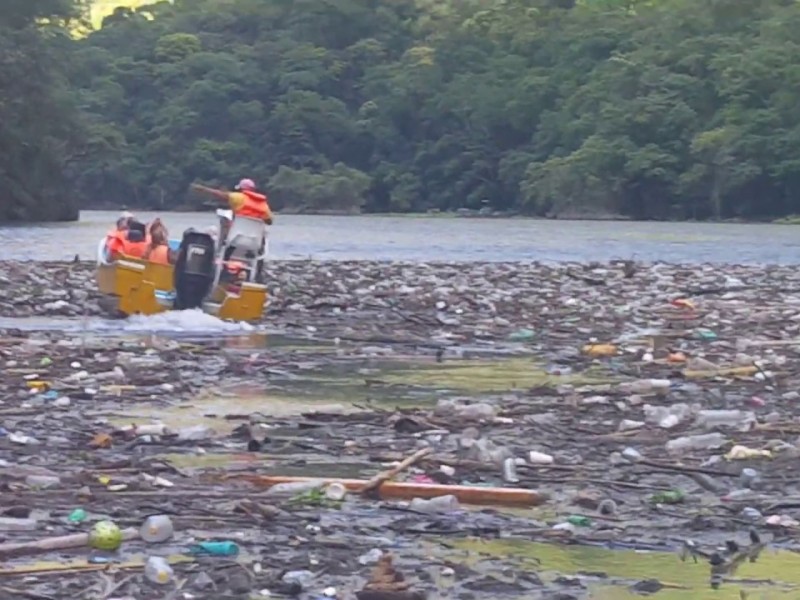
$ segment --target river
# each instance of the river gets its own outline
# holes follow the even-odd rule
[[[642,261],[800,264],[800,229],[791,225],[574,221],[554,221],[523,219],[484,219],[384,216],[330,216],[280,215],[271,229],[270,256],[277,259],[297,259],[306,258],[339,260],[362,259],[425,261],[534,261],[551,262],[626,259],[633,258]],[[68,260],[77,255],[85,259],[94,258],[98,242],[118,217],[118,213],[106,211],[83,211],[79,222],[0,227],[0,259],[39,260]],[[163,216],[173,238],[177,238],[188,227],[206,227],[216,224],[214,213],[169,213]],[[138,213],[141,219],[150,220],[156,213]]]

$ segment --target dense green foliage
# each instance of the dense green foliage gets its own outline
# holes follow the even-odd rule
[[[69,91],[61,74],[64,68],[58,57],[64,57],[72,45],[64,29],[68,20],[79,15],[80,2],[71,0],[2,0],[0,8],[0,123],[0,221],[31,220],[68,220],[77,218],[78,204],[67,179],[69,164],[81,151],[79,119]]]
[[[97,33],[74,43],[68,73],[88,122],[89,154],[69,174],[84,203],[173,208],[197,200],[186,194],[191,181],[229,186],[245,175],[259,182],[279,209],[303,211],[416,211],[490,208],[542,215],[622,214],[637,218],[755,218],[800,213],[800,43],[792,36],[800,22],[800,3],[792,0],[177,0],[154,4],[137,11],[118,9]]]

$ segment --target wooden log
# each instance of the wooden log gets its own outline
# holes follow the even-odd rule
[[[523,506],[538,506],[549,500],[546,494],[533,490],[518,488],[503,488],[432,484],[386,481],[377,490],[380,499],[409,500],[415,498],[428,499],[445,495],[454,495],[460,503],[472,505]],[[245,480],[257,486],[268,488],[281,483],[296,483],[315,482],[323,485],[339,483],[352,492],[359,492],[366,484],[367,480],[328,478],[248,475],[243,474],[225,477],[230,480]]]
[[[0,544],[0,556],[15,556],[75,548],[89,545],[89,533],[80,533],[65,536],[45,538],[43,539],[25,542],[16,542]],[[139,531],[134,528],[128,528],[121,531],[123,541],[135,539],[139,536]]]

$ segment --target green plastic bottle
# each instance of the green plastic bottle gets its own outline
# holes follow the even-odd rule
[[[681,490],[670,490],[653,494],[650,499],[651,502],[657,504],[678,504],[684,501],[685,496]]]
[[[219,542],[202,542],[192,546],[188,549],[191,554],[202,554],[214,556],[235,556],[239,554],[239,548],[236,543],[229,541],[223,541]]]
[[[68,521],[71,523],[80,523],[86,520],[87,514],[85,510],[81,508],[77,508],[72,511],[68,517]]]

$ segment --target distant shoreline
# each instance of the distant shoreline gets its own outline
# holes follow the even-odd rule
[[[496,211],[489,212],[477,210],[462,209],[457,211],[402,212],[375,212],[323,211],[306,212],[288,209],[290,210],[274,211],[277,217],[284,215],[301,216],[356,217],[378,217],[420,219],[503,219],[542,221],[626,222],[633,223],[690,223],[749,224],[800,225],[800,215],[788,215],[783,217],[758,219],[741,219],[735,218],[719,220],[685,219],[637,219],[621,215],[608,214],[574,213],[548,217],[522,214],[511,211],[506,212]],[[203,207],[179,207],[167,210],[162,210],[151,208],[126,208],[103,206],[82,208],[81,211],[120,211],[124,210],[170,214],[175,213],[193,213],[204,212]]]
[[[448,211],[410,212],[406,213],[378,212],[320,211],[309,212],[290,210],[275,211],[276,217],[287,216],[372,217],[418,219],[465,219],[498,220],[587,222],[662,223],[746,224],[751,225],[800,225],[800,215],[790,215],[778,218],[748,219],[699,220],[695,219],[637,219],[621,215],[605,214],[586,214],[574,213],[548,217],[496,211],[491,212],[467,210]],[[139,212],[172,214],[212,212],[212,209],[204,207],[181,207],[165,210],[119,206],[93,206],[80,209],[80,212],[120,212],[128,210],[134,213]],[[23,221],[0,221],[0,227],[15,226],[29,226],[38,224],[79,222],[80,218],[74,219]]]

